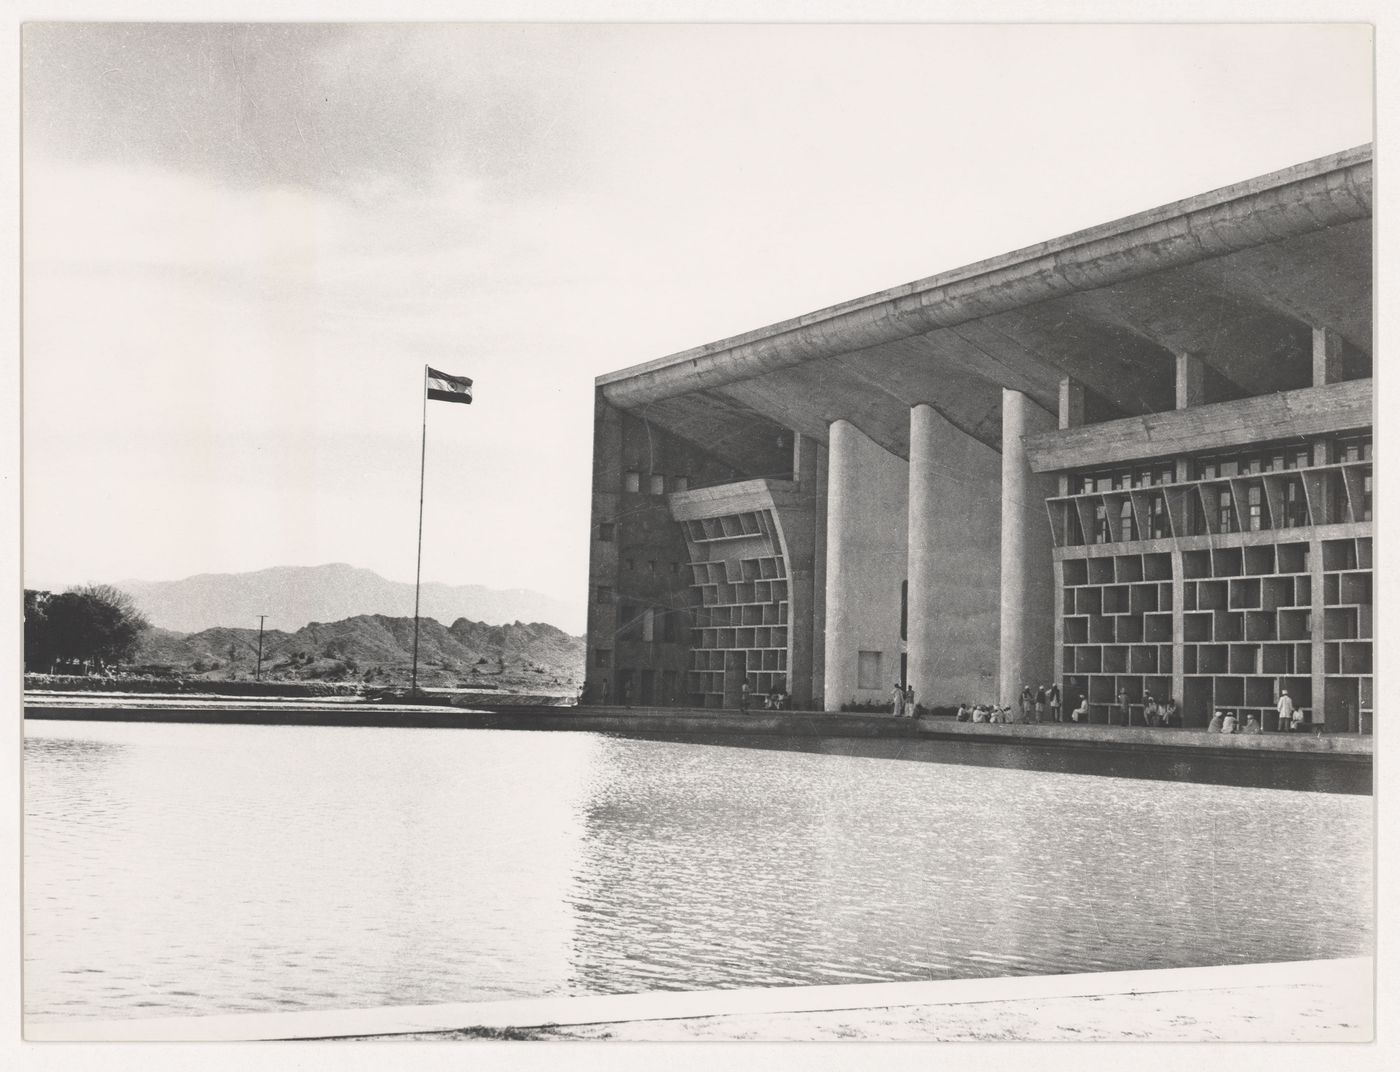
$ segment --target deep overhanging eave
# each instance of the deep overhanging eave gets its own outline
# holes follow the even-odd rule
[[[1053,240],[597,378],[596,383],[611,403],[626,409],[708,388],[720,387],[821,358],[858,351],[1082,291],[1105,286],[1371,216],[1371,148],[1369,144]]]

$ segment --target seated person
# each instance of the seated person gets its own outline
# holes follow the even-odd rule
[[[1162,725],[1167,727],[1178,726],[1180,722],[1179,709],[1177,703],[1173,697],[1169,697],[1166,701],[1161,710],[1161,721]]]
[[[1071,717],[1074,722],[1087,722],[1089,718],[1089,706],[1085,695],[1079,696],[1079,704],[1071,713]]]
[[[1262,734],[1262,726],[1258,719],[1257,715],[1252,713],[1248,715],[1246,724],[1240,732],[1247,734]]]
[[[1213,715],[1207,727],[1206,732],[1211,733],[1221,733],[1224,715],[1222,710],[1216,710]]]
[[[1220,727],[1220,732],[1226,734],[1235,734],[1237,726],[1237,718],[1234,711],[1228,711]]]

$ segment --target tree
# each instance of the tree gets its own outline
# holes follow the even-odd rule
[[[151,626],[130,595],[110,585],[89,585],[70,589],[42,603],[43,636],[36,645],[36,649],[45,651],[50,659],[66,659],[103,665],[127,660],[134,654],[142,633]]]
[[[48,605],[54,597],[50,591],[24,590],[24,665],[27,670],[45,671],[51,667],[56,656],[48,622]]]

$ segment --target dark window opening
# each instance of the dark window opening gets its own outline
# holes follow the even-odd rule
[[[1246,489],[1247,525],[1249,531],[1260,531],[1270,527],[1267,506],[1264,500],[1262,485],[1252,484]]]
[[[1097,502],[1094,506],[1094,526],[1096,543],[1108,543],[1111,539],[1111,534],[1106,505]]]
[[[1218,531],[1222,533],[1229,533],[1237,531],[1237,526],[1232,493],[1227,490],[1221,490],[1219,494],[1218,513]]]

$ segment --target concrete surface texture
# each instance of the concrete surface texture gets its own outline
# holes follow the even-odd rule
[[[1001,460],[995,451],[952,426],[933,406],[922,402],[911,408],[908,535],[908,681],[925,705],[956,697],[993,697],[996,687],[1000,594],[999,564],[991,538],[1001,527],[996,491],[1001,482]]]
[[[838,710],[845,701],[888,702],[893,684],[900,679],[900,621],[901,589],[906,577],[908,516],[908,463],[884,450],[848,420],[833,423],[829,449],[826,578],[825,703],[828,710]]]

